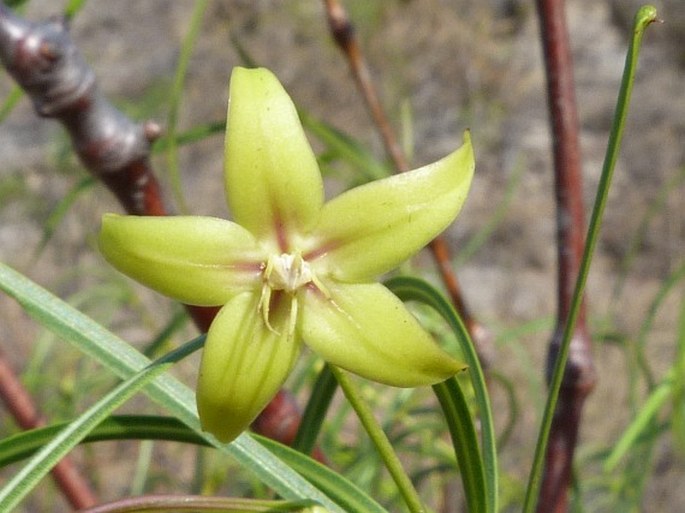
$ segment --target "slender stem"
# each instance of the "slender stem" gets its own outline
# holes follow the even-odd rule
[[[579,316],[583,293],[599,233],[602,218],[624,128],[642,36],[646,27],[656,20],[656,8],[644,5],[635,16],[633,37],[628,52],[615,113],[614,120],[590,222],[585,246],[571,303],[567,322],[562,335],[559,354],[554,367],[548,400],[546,405],[528,485],[523,511],[529,513],[533,511],[540,488],[545,452],[558,396],[561,388],[574,329]]]
[[[395,482],[410,511],[414,513],[424,513],[425,509],[417,492],[403,468],[401,463],[390,442],[375,417],[370,407],[363,399],[360,393],[346,372],[336,366],[330,365],[331,371],[335,377],[344,393],[383,460],[387,469]]]
[[[557,241],[558,257],[557,292],[558,302],[556,326],[549,345],[546,373],[549,381],[558,357],[564,327],[568,320],[572,302],[574,286],[584,248],[583,231],[585,224],[583,208],[579,126],[574,87],[572,56],[566,23],[564,0],[537,0],[547,80],[548,101],[552,134],[557,218]],[[538,511],[563,513],[567,508],[569,487],[571,479],[573,459],[584,401],[594,387],[596,378],[591,349],[591,341],[585,321],[585,304],[582,298],[578,310],[578,321],[574,331],[563,385],[553,423],[547,452],[544,478],[540,494]]]

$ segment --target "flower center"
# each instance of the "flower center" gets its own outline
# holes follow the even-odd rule
[[[289,254],[283,254],[277,256],[273,255],[269,257],[263,274],[266,286],[273,290],[282,290],[292,293],[303,285],[314,281],[315,277],[313,272],[309,263],[305,261],[299,253]]]
[[[283,254],[278,256],[274,255],[270,256],[263,271],[263,284],[259,307],[265,324],[271,332],[278,333],[271,324],[270,317],[271,300],[273,291],[284,291],[290,295],[290,312],[288,326],[288,335],[293,337],[297,317],[298,305],[297,296],[293,293],[302,286],[317,281],[309,263],[304,260],[300,253],[290,254]]]

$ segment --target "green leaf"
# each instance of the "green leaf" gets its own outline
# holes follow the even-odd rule
[[[4,264],[0,263],[0,289],[16,299],[30,315],[43,325],[122,378],[128,378],[149,364],[149,360],[128,344],[70,306]],[[323,493],[311,485],[280,460],[262,447],[247,434],[243,434],[230,445],[221,444],[211,436],[201,430],[196,411],[194,394],[190,389],[169,375],[161,375],[144,389],[147,395],[222,452],[231,456],[264,483],[285,498],[294,499],[307,498],[315,500],[333,512],[344,513],[342,509]]]
[[[482,464],[485,477],[486,505],[485,511],[489,513],[496,513],[498,509],[498,473],[496,443],[492,413],[490,402],[483,372],[474,346],[465,327],[452,306],[441,294],[425,281],[409,277],[397,277],[387,281],[385,285],[403,301],[415,300],[427,305],[434,309],[443,317],[457,337],[465,359],[468,366],[480,419],[480,426],[482,441]],[[477,461],[471,461],[468,465],[477,465]]]
[[[177,141],[176,134],[178,122],[178,116],[185,87],[185,81],[192,52],[198,36],[201,32],[203,18],[208,6],[208,0],[197,0],[194,4],[189,25],[189,29],[182,43],[177,67],[174,76],[174,80],[169,101],[169,111],[166,126],[167,138],[166,159],[168,167],[168,172],[171,184],[171,188],[181,212],[186,214],[188,210],[183,191],[180,169],[178,163]]]
[[[8,481],[0,491],[0,511],[12,511],[19,503],[58,462],[91,431],[117,408],[121,406],[136,393],[167,369],[176,361],[186,356],[191,352],[200,348],[204,338],[203,336],[160,359],[150,364],[123,382],[61,431],[50,442],[43,446],[27,464]]]
[[[331,371],[330,367],[327,363],[321,371],[316,381],[312,387],[310,396],[304,411],[302,417],[295,439],[292,444],[293,448],[308,455],[313,449],[334,395],[337,388],[337,382]]]
[[[488,500],[483,463],[480,453],[477,439],[475,426],[465,397],[456,379],[452,378],[444,382],[433,386],[433,390],[438,398],[447,422],[460,471],[469,513],[486,512]]]
[[[300,109],[299,114],[305,129],[323,143],[334,158],[339,158],[352,165],[361,175],[360,183],[363,183],[387,177],[390,173],[389,169],[383,165],[358,141],[327,123],[317,120],[307,112]]]
[[[79,181],[61,200],[53,210],[44,224],[43,234],[36,250],[36,256],[39,256],[66,215],[82,194],[97,183],[93,177],[89,176]]]
[[[255,435],[254,437],[272,453],[288,463],[293,470],[306,477],[311,483],[330,497],[348,513],[387,513],[385,509],[355,485],[334,471],[298,451],[267,438]]]
[[[153,440],[174,441],[199,445],[212,446],[207,440],[173,417],[157,416],[125,415],[111,415],[90,431],[80,443],[92,443],[101,441],[124,440]],[[48,443],[63,429],[70,424],[66,422],[62,422],[43,427],[17,433],[0,440],[0,468],[5,466],[30,457]]]
[[[642,6],[634,17],[633,34],[627,56],[607,149],[593,207],[584,249],[573,294],[569,313],[563,332],[559,350],[550,381],[549,392],[537,440],[532,469],[530,474],[523,507],[523,513],[532,513],[536,508],[542,477],[546,452],[552,423],[568,357],[570,344],[575,328],[591,263],[599,233],[625,125],[634,79],[640,47],[645,28],[657,19],[656,9],[651,6]]]
[[[335,509],[347,513],[388,513],[378,503],[343,476],[299,452],[267,438],[255,435],[256,440],[268,450],[268,454],[273,454],[283,461],[334,500],[344,509]],[[83,439],[82,444],[106,440],[143,439],[166,440],[206,445],[210,445],[208,440],[175,418],[154,416],[134,416],[127,415],[110,417],[97,426]],[[0,467],[28,457],[36,452],[69,423],[61,423],[18,434],[0,441]]]

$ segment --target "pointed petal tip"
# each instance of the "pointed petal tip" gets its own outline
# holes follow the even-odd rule
[[[225,186],[229,205],[235,220],[259,238],[283,239],[284,233],[309,231],[317,223],[323,200],[323,183],[317,161],[305,134],[296,109],[289,95],[273,73],[264,68],[235,68],[230,80],[225,149]]]
[[[98,246],[105,259],[116,269],[143,284],[163,294],[186,303],[201,306],[217,306],[225,303],[239,292],[259,287],[259,264],[264,258],[263,252],[251,234],[238,225],[223,219],[195,216],[123,216],[115,214],[105,214],[102,219],[102,227],[98,236]]]
[[[362,377],[391,386],[406,388],[436,384],[467,368],[464,364],[443,350],[397,297],[380,284],[341,284],[331,280],[325,283],[331,298],[324,298],[322,294],[306,291],[302,313],[302,335],[305,343],[327,361]]]
[[[325,204],[322,210],[321,219],[316,229],[316,237],[311,237],[314,245],[330,248],[317,266],[341,280],[349,282],[370,280],[393,269],[415,254],[454,221],[466,199],[473,178],[475,163],[470,134],[466,130],[462,146],[440,160],[417,169],[363,185],[347,191]]]

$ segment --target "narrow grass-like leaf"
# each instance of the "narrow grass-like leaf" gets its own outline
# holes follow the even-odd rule
[[[672,405],[673,409],[672,420],[672,433],[677,446],[682,453],[685,453],[685,298],[681,298],[680,312],[678,321],[677,340],[677,349],[674,367],[674,382],[672,396]]]
[[[43,325],[122,378],[126,379],[149,364],[150,360],[134,348],[47,291],[0,262],[0,289],[16,299],[30,315]],[[317,501],[333,512],[344,512],[340,507],[252,439],[245,433],[229,445],[221,444],[201,429],[196,410],[194,392],[171,376],[161,375],[145,388],[145,392],[155,401],[221,451],[232,456],[244,467],[252,472],[265,484],[284,497],[292,499],[309,498]]]
[[[647,345],[647,338],[652,328],[658,312],[671,291],[675,290],[685,279],[685,259],[683,259],[675,269],[661,284],[657,293],[647,309],[647,313],[644,318],[641,324],[635,345],[636,359],[638,364],[645,375],[649,387],[654,388],[654,380],[652,371],[644,351]]]
[[[188,312],[179,305],[177,310],[163,328],[145,348],[143,353],[146,357],[151,358],[157,357],[163,349],[164,345],[168,342],[171,336],[185,326],[188,320]]]
[[[23,89],[18,85],[13,85],[13,86],[9,93],[0,107],[0,123],[2,123],[13,110],[24,95]]]
[[[87,443],[117,440],[150,440],[173,441],[198,445],[212,446],[207,440],[173,417],[157,416],[122,415],[108,417],[88,433],[81,443]],[[29,457],[45,445],[63,429],[69,425],[66,421],[27,431],[23,431],[0,440],[0,468]]]
[[[345,479],[339,474],[302,453],[265,437],[254,435],[254,438],[267,448],[270,452],[289,464],[291,468],[304,476],[318,488],[324,492],[348,513],[387,513],[385,509],[355,485]]]
[[[94,177],[89,176],[84,178],[75,185],[60,201],[50,214],[48,218],[44,223],[43,232],[41,239],[36,250],[34,258],[37,258],[42,252],[46,245],[53,236],[56,229],[69,211],[82,194],[95,185],[96,181]]]
[[[229,497],[215,497],[199,495],[175,495],[148,495],[132,497],[82,510],[82,513],[198,513],[206,512],[221,513],[313,513],[321,511],[313,501],[305,500],[292,501],[249,499]]]
[[[299,428],[292,446],[293,448],[306,454],[310,453],[314,447],[325,417],[333,397],[337,388],[337,382],[330,369],[329,365],[325,364],[312,388],[312,391],[302,416]]]
[[[626,247],[625,253],[619,265],[618,279],[612,293],[613,297],[618,297],[621,293],[625,285],[626,279],[635,260],[640,254],[640,250],[643,243],[650,230],[652,222],[657,215],[663,212],[668,203],[669,195],[678,189],[685,181],[685,164],[661,186],[655,198],[650,204],[639,225],[631,237]]]
[[[634,17],[633,35],[627,55],[611,133],[590,221],[584,249],[572,298],[570,310],[563,333],[559,351],[550,382],[549,393],[536,445],[535,454],[524,501],[523,513],[531,513],[535,510],[541,484],[545,453],[547,448],[552,421],[568,357],[570,343],[575,327],[592,259],[600,230],[601,222],[623,134],[629,101],[632,90],[640,46],[645,28],[657,19],[656,9],[651,6],[642,6]]]
[[[497,443],[500,453],[508,441],[515,427],[518,423],[520,409],[516,395],[516,386],[505,375],[490,369],[489,376],[492,381],[500,384],[504,390],[509,408],[509,414],[507,422],[498,438]]]
[[[154,154],[167,151],[172,145],[181,146],[194,143],[205,139],[212,136],[224,136],[226,129],[226,122],[223,120],[199,125],[193,127],[183,132],[177,133],[172,139],[168,135],[164,135],[155,141],[152,148]]]
[[[459,268],[472,258],[475,253],[484,245],[504,219],[511,203],[515,196],[516,191],[521,182],[523,171],[528,168],[521,162],[516,163],[510,177],[505,186],[502,199],[496,203],[496,208],[489,218],[480,224],[480,228],[466,243],[459,251],[454,261],[454,267]]]
[[[258,441],[279,458],[338,503],[348,513],[388,513],[383,508],[351,482],[327,467],[322,465],[304,454],[266,438],[255,435]],[[109,417],[89,432],[81,443],[88,443],[112,440],[124,440],[137,439],[174,441],[199,445],[211,445],[208,440],[175,418],[158,416],[122,415]],[[38,451],[69,423],[60,423],[17,434],[0,441],[0,467],[25,459]]]
[[[390,172],[388,168],[379,163],[377,159],[357,141],[329,124],[318,120],[301,109],[297,111],[304,128],[318,139],[337,157],[354,166],[361,175],[360,183],[376,180],[389,176]]]
[[[64,9],[64,15],[66,19],[70,20],[74,18],[78,13],[85,5],[87,0],[69,0],[67,4]]]
[[[469,372],[479,413],[482,442],[482,465],[485,478],[486,504],[486,512],[495,513],[498,509],[498,473],[496,444],[492,412],[484,376],[475,348],[462,322],[452,306],[445,299],[441,294],[425,281],[409,277],[397,277],[387,281],[385,285],[403,301],[415,300],[425,304],[436,310],[445,320],[455,334],[460,344],[464,358],[469,367]],[[472,462],[468,465],[477,465],[477,462]]]
[[[12,511],[26,495],[30,493],[42,478],[95,427],[157,376],[169,368],[173,363],[186,356],[191,352],[200,348],[204,340],[203,336],[168,355],[150,364],[123,382],[61,431],[48,443],[18,472],[6,484],[0,491],[0,511]]]
[[[443,410],[457,458],[469,513],[487,512],[487,496],[484,471],[475,428],[467,402],[459,385],[454,377],[442,383],[432,386]]]
[[[656,415],[666,403],[671,395],[671,390],[673,383],[673,374],[671,371],[658,387],[654,389],[641,407],[638,415],[624,432],[622,436],[616,444],[605,462],[604,467],[605,472],[612,472],[618,463],[631,449],[644,431],[651,423]]]
[[[189,24],[189,29],[182,43],[178,63],[175,74],[169,102],[169,110],[166,127],[168,144],[166,154],[169,176],[175,198],[182,213],[187,213],[188,209],[183,194],[180,171],[178,163],[178,153],[175,139],[179,112],[189,63],[193,48],[201,27],[201,23],[208,5],[208,0],[197,0],[194,5]]]

